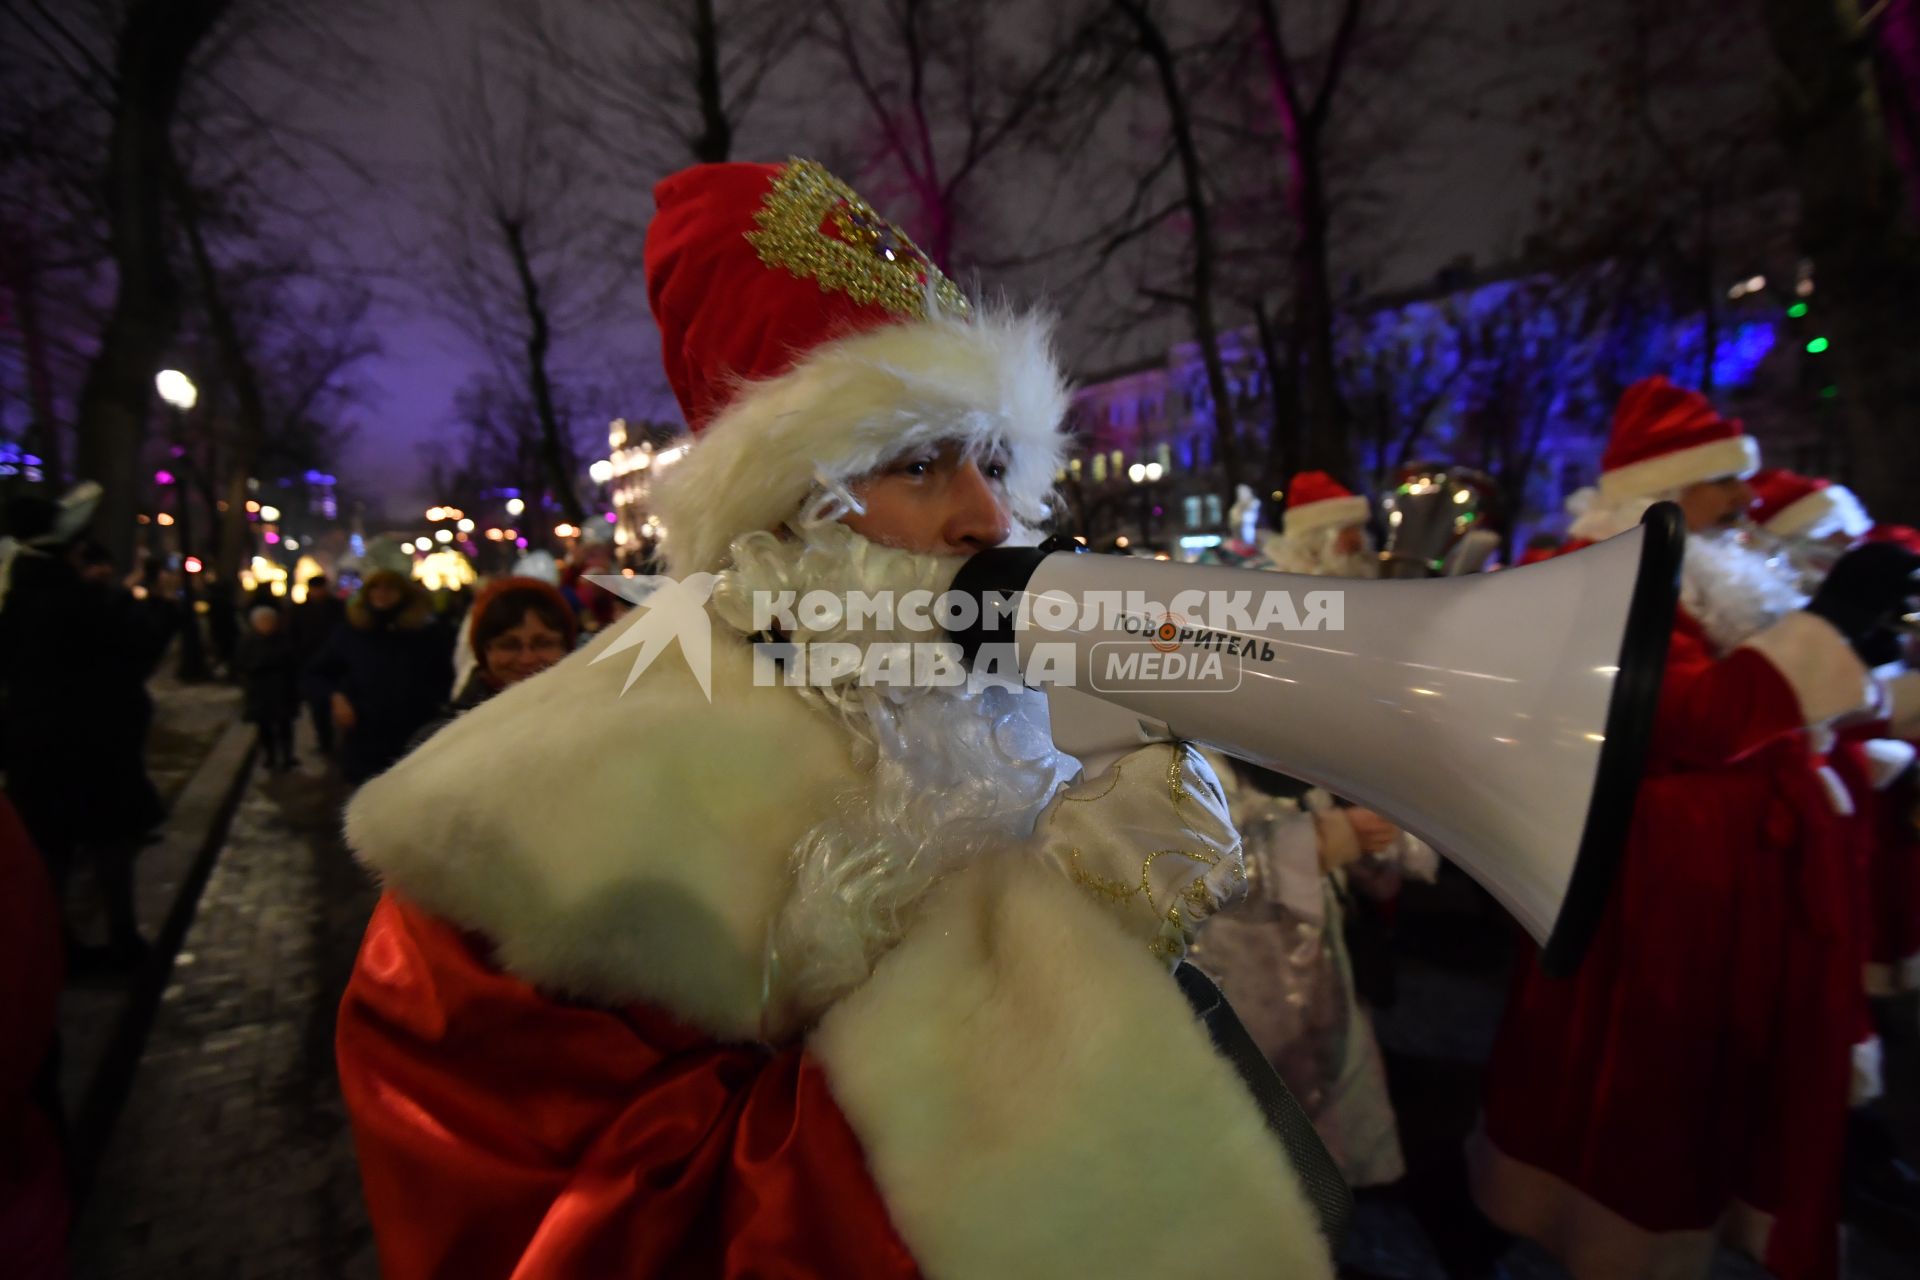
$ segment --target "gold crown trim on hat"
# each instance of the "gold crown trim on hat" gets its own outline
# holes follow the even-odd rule
[[[880,216],[866,201],[817,162],[793,157],[783,166],[755,215],[756,229],[744,235],[765,265],[784,269],[798,278],[817,280],[823,290],[840,292],[861,303],[878,306],[901,317],[927,318],[930,299],[941,311],[962,318],[971,312],[965,296],[900,229]],[[821,224],[830,217],[839,238],[825,233]]]

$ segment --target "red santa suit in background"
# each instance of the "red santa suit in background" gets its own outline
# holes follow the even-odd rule
[[[660,184],[645,253],[666,371],[698,440],[652,492],[675,577],[590,647],[469,712],[356,795],[347,838],[385,886],[340,1013],[337,1056],[385,1277],[1008,1277],[1280,1274],[1330,1279],[1332,1267],[1297,1178],[1232,1066],[1219,1056],[1166,971],[1192,930],[1243,878],[1219,783],[1189,748],[1147,747],[1102,776],[1058,789],[1074,766],[1054,753],[1039,695],[1015,688],[873,688],[854,678],[801,687],[770,679],[752,644],[769,629],[756,596],[944,589],[961,561],[879,546],[842,524],[861,478],[950,446],[994,463],[1013,516],[1037,520],[1059,462],[1065,393],[1040,323],[975,311],[895,227],[815,164],[698,166]],[[938,640],[801,611],[778,625],[789,643]]]
[[[1877,819],[1880,839],[1871,879],[1873,939],[1867,977],[1870,996],[1895,996],[1920,990],[1920,779],[1910,770],[1899,774],[1878,791]],[[1920,658],[1920,641],[1907,639],[1904,670],[1883,669],[1888,690],[1887,721],[1879,729],[1886,737],[1909,744],[1920,743]],[[1865,535],[1868,542],[1888,542],[1920,555],[1920,530],[1898,525],[1877,525]],[[1875,763],[1884,776],[1896,762],[1883,750]]]
[[[1802,599],[1774,565],[1726,532],[1692,534],[1649,758],[1613,900],[1583,966],[1571,980],[1548,978],[1530,961],[1518,975],[1488,1074],[1484,1129],[1471,1151],[1476,1198],[1495,1223],[1549,1247],[1579,1278],[1705,1274],[1716,1237],[1735,1243],[1784,1278],[1833,1274],[1837,1189],[1852,1062],[1863,1019],[1847,793],[1810,742],[1808,731],[1875,707],[1876,684],[1840,628],[1797,607]],[[1591,493],[1571,532],[1576,546],[1629,529],[1651,502],[1695,484],[1751,475],[1759,463],[1754,443],[1699,396],[1656,377],[1627,390],[1617,412],[1597,494]]]

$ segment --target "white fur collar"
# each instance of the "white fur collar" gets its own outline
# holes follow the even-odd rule
[[[347,810],[347,837],[359,858],[388,886],[430,911],[491,940],[500,966],[548,990],[607,1003],[652,1002],[721,1039],[754,1039],[759,1033],[767,929],[787,890],[789,852],[854,776],[844,733],[785,689],[753,687],[750,649],[737,633],[713,624],[713,701],[709,704],[675,646],[621,696],[629,664],[618,659],[594,665],[593,656],[622,626],[544,674],[504,692],[460,718],[356,795]]]

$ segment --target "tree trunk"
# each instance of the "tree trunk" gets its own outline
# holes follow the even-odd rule
[[[1305,406],[1309,455],[1316,467],[1350,480],[1352,461],[1349,438],[1352,419],[1339,388],[1334,355],[1334,310],[1329,270],[1328,221],[1318,137],[1310,135],[1295,164],[1299,181],[1290,187],[1299,237],[1294,256],[1297,337],[1303,354]]]
[[[117,91],[105,183],[116,282],[110,313],[83,384],[77,411],[77,475],[98,481],[105,490],[95,518],[95,534],[121,565],[131,560],[138,500],[140,453],[153,394],[153,377],[178,324],[178,287],[168,259],[164,192],[173,164],[170,130],[190,57],[228,8],[228,0],[132,0],[117,40],[115,59]]]
[[[1190,221],[1193,244],[1193,265],[1188,307],[1213,403],[1213,422],[1228,493],[1241,476],[1234,410],[1222,359],[1213,309],[1213,289],[1216,252],[1200,163],[1185,95],[1179,83],[1174,56],[1159,25],[1138,0],[1119,0],[1119,8],[1134,24],[1142,49],[1153,65],[1165,104],[1181,171],[1185,206]]]
[[[1878,520],[1910,523],[1920,518],[1920,434],[1902,427],[1920,397],[1920,305],[1920,238],[1856,49],[1854,5],[1833,0],[1765,0],[1765,14],[1776,55],[1791,80],[1781,131],[1801,195],[1800,246],[1817,268],[1812,313],[1832,348],[1817,358],[1832,362],[1847,428],[1847,477]]]
[[[696,61],[696,87],[701,117],[702,131],[692,142],[695,159],[703,163],[725,162],[731,158],[732,124],[727,115],[724,102],[718,27],[713,0],[695,0],[692,23]]]
[[[517,221],[504,219],[499,223],[519,282],[530,328],[527,344],[527,371],[541,433],[542,451],[550,486],[569,524],[584,526],[587,514],[576,493],[572,473],[572,453],[559,422],[547,366],[551,337],[549,323],[524,239],[523,229]]]
[[[1256,4],[1277,119],[1284,140],[1289,171],[1287,197],[1296,232],[1293,253],[1296,349],[1302,363],[1304,461],[1349,481],[1353,480],[1350,442],[1351,416],[1340,390],[1335,358],[1335,316],[1331,285],[1328,205],[1321,148],[1328,108],[1359,13],[1360,0],[1346,0],[1325,83],[1311,107],[1303,103],[1287,59],[1276,12],[1270,0]]]
[[[1875,35],[1875,57],[1880,97],[1895,158],[1904,176],[1910,217],[1920,222],[1920,0],[1893,0],[1880,15]]]
[[[1283,491],[1298,467],[1299,451],[1298,431],[1299,415],[1298,379],[1292,349],[1282,355],[1271,316],[1263,298],[1253,305],[1257,335],[1268,377],[1271,426],[1260,493],[1264,504],[1274,491]]]
[[[204,236],[196,199],[185,178],[176,170],[173,176],[174,201],[187,239],[202,300],[228,383],[232,386],[238,430],[225,475],[208,474],[207,483],[224,490],[228,509],[222,514],[210,499],[208,510],[220,529],[214,544],[218,574],[232,579],[252,556],[252,535],[246,512],[247,479],[255,471],[266,434],[266,412],[254,366],[247,351]]]

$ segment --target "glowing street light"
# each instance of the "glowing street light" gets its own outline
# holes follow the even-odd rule
[[[1162,477],[1164,469],[1158,461],[1145,464],[1145,477],[1148,482],[1156,482]]]
[[[463,533],[469,533],[473,531],[475,527],[475,522],[469,518],[462,517],[457,523],[458,530]]]
[[[262,520],[269,523],[278,521],[281,517],[280,509],[270,505],[261,506],[259,514]]]
[[[450,543],[453,539],[453,531],[443,528],[436,531],[433,538],[438,542],[444,544]]]
[[[589,476],[595,484],[605,485],[613,478],[613,466],[610,460],[602,459],[592,463],[589,469]]]
[[[167,369],[159,372],[155,377],[155,387],[162,400],[177,410],[184,412],[193,408],[197,402],[198,393],[195,384],[185,373],[174,369]]]
[[[1128,469],[1127,473],[1130,481],[1137,484],[1143,482],[1147,477],[1147,467],[1140,463],[1134,463]]]
[[[428,509],[425,513],[425,518],[431,521],[437,522],[443,519],[445,515],[445,511],[443,507],[435,506]]]
[[[432,540],[424,536],[416,539],[413,544],[415,549],[424,552],[430,550],[433,545]]]
[[[505,504],[505,512],[511,516],[518,516],[524,511],[525,505],[524,501],[518,497],[512,497]]]

